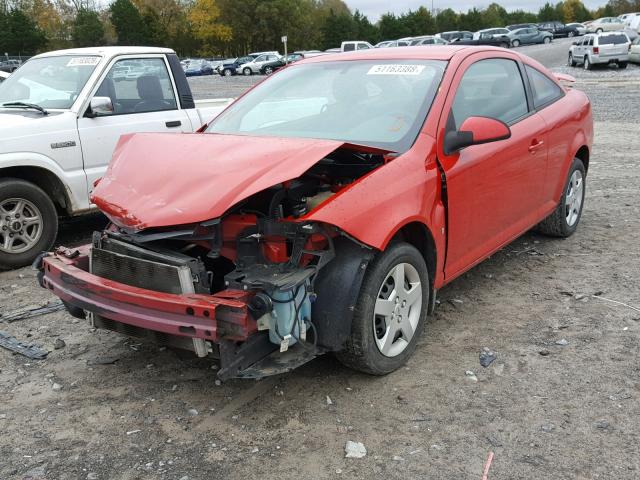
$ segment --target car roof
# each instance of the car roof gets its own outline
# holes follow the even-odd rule
[[[315,57],[301,61],[300,63],[313,63],[337,61],[364,60],[449,60],[460,51],[467,49],[474,51],[479,51],[479,47],[470,47],[465,45],[455,46],[446,45],[448,46],[435,46],[427,48],[416,46],[410,46],[399,49],[371,49],[340,53]],[[488,47],[486,48],[502,52],[504,49]]]
[[[141,46],[127,47],[113,46],[111,47],[93,47],[59,50],[43,53],[35,56],[32,58],[37,58],[68,55],[95,55],[109,57],[120,55],[143,54],[171,54],[176,53],[172,49],[156,47],[147,47]]]

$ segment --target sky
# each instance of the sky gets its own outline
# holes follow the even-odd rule
[[[352,11],[358,9],[369,18],[373,22],[377,21],[382,14],[389,12],[397,14],[401,14],[409,10],[414,10],[422,6],[431,9],[431,0],[345,0]],[[433,8],[438,9],[452,8],[457,11],[466,11],[472,7],[483,8],[489,5],[493,1],[489,0],[433,0]],[[500,4],[509,11],[519,9],[535,12],[545,3],[545,0],[502,0],[495,2]],[[583,0],[583,3],[590,9],[594,9],[605,4],[607,0]],[[555,4],[555,0],[550,1]]]

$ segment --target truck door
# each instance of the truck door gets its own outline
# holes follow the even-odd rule
[[[114,60],[95,88],[90,98],[99,97],[108,97],[113,107],[112,113],[93,117],[88,102],[78,121],[78,127],[89,191],[92,191],[94,181],[103,175],[111,159],[112,154],[121,135],[136,132],[191,132],[192,128],[187,112],[181,109],[176,99],[176,89],[170,74],[164,55],[147,55],[143,58],[123,57]],[[148,162],[153,169],[153,159],[141,158],[140,162]]]

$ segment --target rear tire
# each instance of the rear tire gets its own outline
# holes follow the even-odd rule
[[[354,312],[351,329],[351,333],[344,350],[335,355],[345,365],[355,370],[374,375],[385,375],[401,367],[414,351],[426,320],[429,301],[429,277],[426,264],[420,252],[410,244],[401,242],[390,245],[385,251],[379,253],[367,269]],[[400,287],[396,287],[396,279],[403,281]]]
[[[593,66],[590,61],[588,56],[585,56],[584,59],[584,69],[587,70],[592,70],[593,68]]]
[[[586,173],[583,162],[578,158],[574,158],[573,162],[564,185],[564,189],[559,203],[554,212],[537,225],[536,230],[546,235],[565,238],[568,237],[574,233],[580,221],[584,203],[586,181]]]
[[[43,251],[49,250],[52,246],[56,237],[58,228],[58,216],[55,206],[47,194],[35,184],[17,178],[7,178],[0,181],[0,235],[0,269],[11,269],[29,265]]]
[[[603,31],[603,29],[599,28],[600,29],[596,29],[595,33],[597,34],[601,34]]]
[[[619,62],[618,64],[618,68],[621,69],[626,69],[627,67],[627,62]]]
[[[575,32],[571,31],[568,34],[568,38],[571,38],[575,36]]]

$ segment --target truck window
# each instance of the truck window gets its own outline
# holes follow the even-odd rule
[[[114,115],[152,112],[178,109],[171,80],[163,58],[148,58],[146,59],[125,59],[117,61],[112,67],[100,86],[94,96],[111,98],[114,109]]]
[[[346,52],[347,51],[354,51],[355,49],[355,44],[351,43],[348,43],[344,45],[344,49],[342,49]]]

